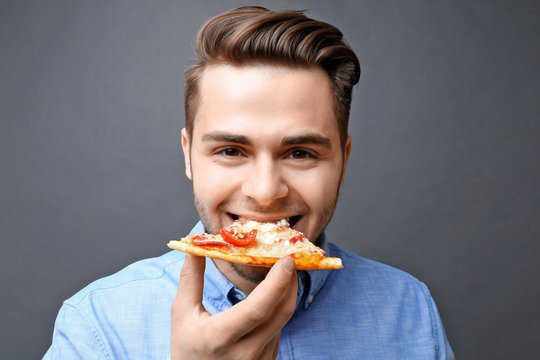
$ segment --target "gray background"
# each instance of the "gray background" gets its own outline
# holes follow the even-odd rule
[[[428,284],[440,310],[449,339],[459,359],[538,359],[540,278],[539,251],[539,58],[539,1],[348,1],[281,1],[261,3],[272,8],[309,9],[308,15],[338,25],[362,62],[362,79],[355,91],[350,130],[353,137],[353,153],[338,209],[328,230],[333,240],[356,253],[404,269]],[[193,58],[193,38],[205,19],[224,10],[249,3],[240,1],[199,2],[134,0],[128,1],[0,1],[0,236],[1,240],[0,355],[2,359],[40,358],[50,344],[54,319],[62,301],[93,280],[116,271],[136,260],[165,253],[167,241],[187,233],[196,220],[188,181],[184,176],[179,136],[183,124],[182,71]]]

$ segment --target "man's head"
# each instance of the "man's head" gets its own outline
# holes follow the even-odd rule
[[[186,103],[187,123],[182,132],[182,144],[185,156],[186,174],[192,181],[196,208],[207,230],[214,233],[240,216],[260,221],[275,221],[286,217],[293,227],[314,240],[321,234],[332,216],[350,152],[350,141],[346,129],[352,84],[358,80],[358,63],[352,51],[342,43],[339,31],[329,25],[313,21],[296,12],[272,13],[266,10],[249,8],[229,12],[218,16],[205,25],[198,40],[202,62],[186,71]],[[232,281],[242,279],[252,283],[261,281],[268,269],[233,265],[216,261],[219,268]],[[306,54],[312,54],[313,60],[322,59],[326,67],[308,62]],[[350,84],[345,88],[340,82]]]
[[[196,49],[200,62],[185,69],[184,97],[185,103],[186,131],[191,138],[200,100],[199,86],[201,77],[207,67],[217,64],[250,65],[254,64],[277,65],[291,67],[317,67],[323,69],[328,75],[331,81],[333,107],[339,125],[341,146],[344,148],[347,138],[348,121],[353,87],[358,81],[360,76],[360,63],[352,50],[343,40],[343,36],[340,30],[329,24],[308,18],[299,11],[272,11],[259,7],[244,7],[225,12],[209,20],[203,27],[197,36]]]

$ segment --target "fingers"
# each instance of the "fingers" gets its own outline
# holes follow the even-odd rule
[[[281,329],[294,313],[297,295],[297,277],[292,258],[286,257],[279,260],[269,272],[267,276],[244,301],[223,312],[211,315],[205,311],[202,302],[205,262],[204,258],[188,254],[183,265],[177,295],[172,307],[171,346],[171,358],[181,358],[185,356],[199,358],[210,358],[226,354],[231,358],[275,359],[278,355]]]
[[[189,335],[188,327],[199,327],[201,316],[205,314],[202,302],[205,262],[205,258],[189,254],[186,254],[185,260],[182,269],[177,294],[171,308],[171,359],[179,359],[186,355],[191,356],[197,352],[196,343]]]
[[[287,297],[294,297],[293,301],[296,302],[296,289],[297,283],[296,278],[295,265],[293,259],[289,257],[283,257],[274,265],[267,275],[264,281],[259,284],[246,299],[235,306],[224,312],[216,315],[234,319],[242,319],[241,324],[237,321],[222,321],[223,327],[220,331],[231,336],[230,341],[236,341],[251,331],[267,319],[270,315],[275,314],[283,321],[284,317],[279,315],[274,312],[277,306],[282,310],[285,308],[278,306],[284,293],[288,293]],[[291,307],[286,307],[288,312]],[[285,320],[281,326],[285,325]]]
[[[259,284],[245,301],[249,306],[267,315],[276,307],[277,303],[281,300],[283,295],[290,287],[292,283],[292,279],[296,277],[296,272],[294,269],[295,264],[291,257],[286,256],[280,259],[269,272],[264,281]],[[294,285],[297,285],[295,281]]]
[[[178,302],[178,306],[184,308],[191,309],[196,306],[200,306],[202,302],[204,278],[205,261],[204,257],[197,256],[190,254],[186,254],[185,261],[181,272],[177,295],[175,301]]]
[[[279,336],[282,328],[289,320],[292,316],[296,308],[297,292],[298,286],[296,272],[290,282],[286,290],[282,295],[279,302],[273,310],[269,317],[249,334],[247,337],[251,338],[257,342],[263,342],[273,336]]]

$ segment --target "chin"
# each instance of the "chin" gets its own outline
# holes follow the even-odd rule
[[[233,263],[229,263],[230,267],[235,271],[235,273],[244,279],[256,284],[262,282],[265,278],[270,269],[265,267],[252,266]]]

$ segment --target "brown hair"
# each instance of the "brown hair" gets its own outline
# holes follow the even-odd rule
[[[218,15],[208,21],[202,28],[197,36],[196,49],[200,62],[185,69],[184,96],[185,102],[186,130],[191,140],[194,120],[199,104],[198,83],[207,65],[225,63],[239,65],[258,63],[292,66],[318,66],[325,70],[331,79],[334,108],[340,131],[341,146],[345,147],[352,91],[352,87],[358,82],[360,75],[360,63],[352,50],[344,41],[342,32],[332,25],[306,17],[302,11],[273,11],[260,7],[241,7]]]

